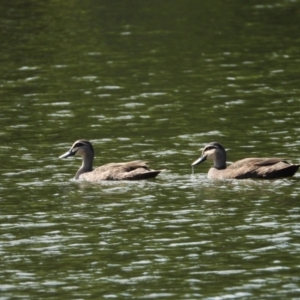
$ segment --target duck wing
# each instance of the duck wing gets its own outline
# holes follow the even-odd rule
[[[294,175],[299,168],[300,165],[290,164],[285,160],[281,158],[245,158],[247,159],[240,160],[228,166],[227,168],[228,172],[230,169],[234,177],[233,178],[243,179],[244,178],[256,178],[271,179],[283,177],[289,177]]]

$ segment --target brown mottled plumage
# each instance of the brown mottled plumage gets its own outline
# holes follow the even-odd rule
[[[92,145],[89,141],[85,140],[78,140],[72,145],[71,149],[64,154],[58,158],[66,158],[70,156],[82,156],[82,165],[77,172],[74,179],[80,179],[95,182],[103,180],[139,180],[153,178],[157,176],[162,170],[152,170],[148,167],[144,161],[135,161],[120,163],[109,163],[94,169],[92,167],[94,156],[94,150]]]
[[[214,161],[214,165],[210,169],[208,173],[208,178],[213,179],[246,179],[250,178],[271,179],[285,177],[290,177],[294,175],[300,166],[299,164],[289,164],[286,160],[279,158],[246,158],[238,161],[226,167],[226,152],[224,148],[220,143],[214,142],[210,143],[203,149],[201,157],[192,163],[192,167],[206,160],[210,159]]]

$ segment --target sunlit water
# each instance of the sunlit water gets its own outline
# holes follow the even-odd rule
[[[299,171],[294,178],[268,181],[252,180],[211,181],[205,176],[210,166],[209,161],[191,168],[191,163],[201,155],[201,149],[206,143],[218,140],[228,149],[228,162],[251,156],[280,156],[299,164],[300,133],[298,72],[299,54],[299,27],[297,15],[300,5],[298,1],[261,2],[253,1],[249,3],[214,1],[209,4],[186,2],[164,2],[157,5],[145,3],[136,7],[109,3],[33,3],[32,7],[17,1],[2,5],[0,10],[3,44],[1,48],[0,131],[1,142],[0,223],[0,299],[293,299],[300,298],[300,234]],[[79,158],[58,159],[79,137],[91,140],[96,151],[95,165],[143,158],[153,169],[167,169],[154,180],[135,182],[104,182],[93,184],[72,180],[81,163]]]

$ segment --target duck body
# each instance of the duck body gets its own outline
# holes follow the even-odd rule
[[[117,163],[109,163],[102,166],[96,168],[91,171],[85,172],[79,175],[76,179],[81,179],[89,181],[110,180],[137,180],[148,179],[156,177],[161,171],[151,170],[144,161],[129,161],[131,162]]]
[[[121,163],[109,163],[99,167],[93,169],[94,150],[92,145],[89,141],[85,140],[78,140],[72,145],[71,149],[64,154],[58,158],[66,158],[70,156],[82,156],[82,165],[77,172],[75,176],[75,179],[83,180],[87,181],[94,182],[105,180],[138,180],[154,178],[163,170],[153,170],[148,167],[146,161],[139,161],[139,160]]]
[[[281,158],[246,158],[235,162],[227,166],[226,163],[226,152],[224,148],[220,143],[212,142],[203,149],[201,157],[191,165],[194,166],[203,162],[208,159],[213,160],[215,165],[209,169],[208,178],[213,179],[249,179],[253,178],[262,179],[271,179],[287,177],[291,177],[296,173],[300,166],[299,164],[291,164]]]

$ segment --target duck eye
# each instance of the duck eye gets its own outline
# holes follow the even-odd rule
[[[78,143],[73,147],[81,147],[85,145],[82,143]]]

